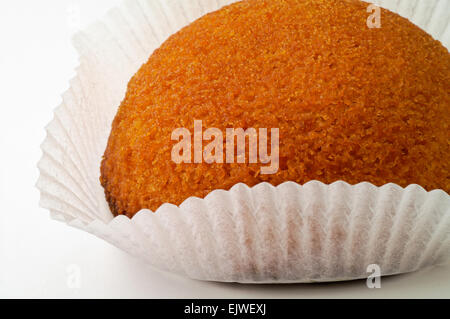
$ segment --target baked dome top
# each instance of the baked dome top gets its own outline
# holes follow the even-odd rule
[[[419,184],[428,190],[437,189],[450,190],[450,129],[450,53],[440,43],[404,18],[385,10],[381,11],[381,28],[369,28],[366,22],[368,17],[367,4],[356,0],[248,0],[231,5],[201,18],[168,39],[149,59],[129,82],[126,96],[117,113],[101,167],[101,181],[113,213],[132,216],[144,207],[155,211],[162,203],[180,204],[191,196],[203,197],[215,189],[228,189],[240,182],[252,186],[264,181],[276,185],[288,180],[302,184],[315,179],[329,184],[340,179],[352,184],[367,181],[379,186],[391,182],[404,187],[410,184]],[[217,128],[225,132],[227,128],[279,128],[279,169],[276,174],[260,175],[260,168],[266,164],[176,163],[170,158],[175,142],[170,139],[174,130],[183,127],[193,130],[194,120],[201,120],[205,128]]]

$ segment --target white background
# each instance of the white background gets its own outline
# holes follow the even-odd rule
[[[77,55],[69,40],[74,32],[101,17],[110,8],[116,5],[120,0],[43,0],[39,1],[25,0],[8,1],[2,0],[0,6],[0,248],[0,297],[69,298],[319,298],[400,298],[411,297],[450,298],[450,265],[436,267],[416,273],[382,279],[382,289],[368,289],[365,281],[332,284],[259,286],[211,283],[193,281],[157,271],[99,239],[50,219],[48,213],[38,206],[39,194],[34,185],[38,177],[37,163],[41,155],[39,147],[45,136],[44,126],[52,119],[52,111],[61,101],[60,95],[67,89],[77,63]],[[79,270],[80,279],[78,287],[72,280]]]

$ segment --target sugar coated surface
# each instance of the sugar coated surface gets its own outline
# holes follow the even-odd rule
[[[350,0],[250,0],[237,3],[205,16],[175,34],[154,52],[129,83],[127,92],[112,126],[112,131],[101,167],[101,181],[113,213],[132,216],[144,207],[154,211],[164,203],[179,204],[191,196],[204,197],[214,189],[228,189],[240,182],[252,186],[264,181],[276,185],[289,180],[302,184],[315,179],[329,184],[340,179],[352,184],[366,181],[379,186],[389,183],[396,183],[403,187],[416,183],[428,190],[439,189],[450,191],[450,54],[440,43],[405,19],[383,9],[381,13],[381,28],[369,29],[366,22],[369,15],[366,3]],[[215,127],[225,132],[227,128],[280,128],[280,169],[275,175],[260,175],[261,164],[176,164],[170,157],[175,143],[170,136],[176,128],[184,127],[193,130],[194,120],[202,120],[204,127]]]

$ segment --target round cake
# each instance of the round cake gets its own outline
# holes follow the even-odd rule
[[[131,217],[142,209],[156,210],[164,203],[179,205],[191,196],[203,198],[215,189],[229,189],[237,183],[244,183],[251,187],[264,181],[276,186],[288,180],[302,184],[314,180],[330,183],[340,180],[353,184],[368,182],[378,186],[393,182],[403,187],[415,183],[428,190],[439,189],[450,191],[450,53],[439,42],[404,18],[385,10],[381,10],[381,26],[368,27],[368,4],[357,0],[249,0],[236,3],[201,18],[172,36],[156,51],[129,82],[127,93],[117,113],[101,167],[101,181],[113,214]],[[267,153],[278,153],[276,169],[270,174],[261,173],[268,161],[251,161],[250,145],[244,152],[246,161],[227,162],[227,140],[215,139],[223,145],[223,154],[215,154],[216,162],[208,161],[203,152],[210,141],[203,141],[201,152],[196,149],[195,124],[201,122],[201,136],[210,127],[225,134],[229,128],[253,129],[257,133],[266,128],[270,137]],[[179,162],[173,160],[173,151],[178,142],[173,133],[182,128],[192,133],[192,159]],[[274,147],[274,141],[273,128],[278,131],[278,144]]]

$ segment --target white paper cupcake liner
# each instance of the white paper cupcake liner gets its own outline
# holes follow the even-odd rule
[[[440,190],[429,192],[414,184],[404,189],[392,183],[379,188],[367,183],[351,186],[341,181],[328,186],[315,180],[303,186],[290,182],[274,187],[265,183],[250,188],[240,183],[228,191],[216,190],[204,199],[189,198],[180,207],[165,204],[155,213],[143,210],[132,219],[122,216],[114,218],[109,209],[99,179],[99,167],[116,111],[125,94],[128,81],[154,50],[162,44],[169,36],[203,15],[236,1],[230,0],[128,0],[97,23],[75,37],[74,43],[80,54],[80,65],[68,91],[63,96],[63,103],[56,109],[54,118],[47,128],[47,137],[42,145],[43,155],[38,167],[41,173],[37,185],[41,192],[41,205],[50,210],[52,217],[89,232],[146,261],[157,268],[202,280],[250,283],[273,283],[314,282],[347,280],[368,277],[367,265],[378,264],[383,275],[406,273],[450,259],[450,195]],[[450,43],[450,0],[388,0],[375,2],[410,19],[438,39],[448,48]]]

